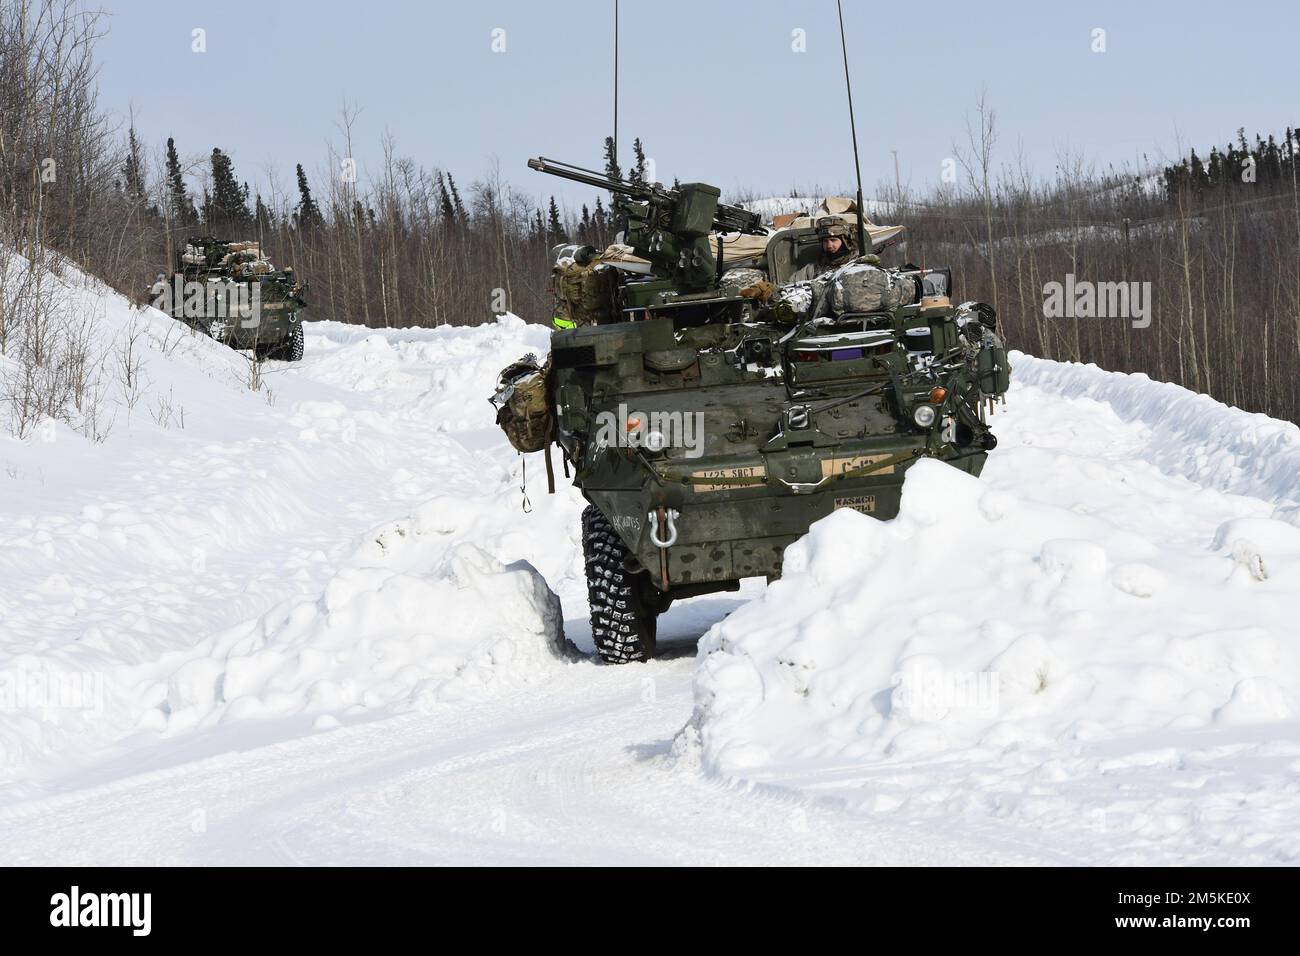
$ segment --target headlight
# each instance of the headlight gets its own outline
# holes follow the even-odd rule
[[[913,413],[913,418],[916,424],[923,428],[928,428],[933,424],[936,418],[936,409],[931,405],[927,404],[923,404],[916,407]]]

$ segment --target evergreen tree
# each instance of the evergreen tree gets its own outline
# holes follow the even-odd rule
[[[323,220],[319,208],[312,195],[305,172],[301,164],[297,164],[296,169],[297,183],[300,196],[300,200],[296,208],[296,215],[299,228],[305,231],[310,231],[320,226]]]
[[[1207,185],[1207,178],[1204,165],[1193,148],[1190,155],[1190,176],[1193,189],[1199,192]]]
[[[167,141],[166,166],[167,190],[171,221],[175,227],[183,229],[194,225],[198,219],[198,213],[186,190],[174,139],[169,137]]]
[[[463,223],[468,221],[468,217],[452,175],[448,172],[447,179],[449,188],[451,195],[456,220]]]
[[[547,231],[548,243],[555,244],[568,242],[568,237],[560,218],[559,211],[554,196],[550,196]]]
[[[612,137],[606,137],[604,144],[605,166],[605,173],[607,177],[615,179],[623,179],[622,173],[617,161],[615,153],[615,145]]]
[[[635,161],[630,173],[630,181],[635,184],[642,185],[647,185],[647,159],[640,139],[636,138],[633,143],[634,157]]]
[[[232,163],[228,155],[214,146],[211,157],[212,191],[205,225],[216,233],[234,233],[246,229],[252,218],[246,202],[246,187],[241,187],[234,175]]]
[[[441,217],[444,222],[451,223],[456,221],[456,215],[454,206],[448,191],[446,183],[442,173],[440,171],[437,175],[437,184],[439,192],[439,208]]]
[[[134,202],[143,203],[145,199],[145,191],[142,160],[138,140],[133,126],[129,129],[128,138],[128,147],[122,170],[124,181],[124,188],[127,198]]]

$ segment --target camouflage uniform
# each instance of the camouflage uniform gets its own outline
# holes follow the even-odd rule
[[[855,258],[858,254],[855,233],[844,220],[834,217],[824,217],[817,222],[817,233],[820,240],[829,237],[839,237],[843,244],[839,253],[833,256],[821,253],[817,262],[811,263],[795,271],[788,280],[790,283],[810,281],[825,272],[843,265]]]

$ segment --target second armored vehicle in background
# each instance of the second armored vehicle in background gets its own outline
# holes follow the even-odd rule
[[[168,302],[164,312],[235,349],[251,350],[258,359],[297,361],[303,357],[304,343],[302,312],[306,306],[306,285],[299,282],[290,266],[278,271],[264,254],[258,242],[225,240],[211,237],[193,237],[176,254],[176,268],[170,280],[160,279]]]

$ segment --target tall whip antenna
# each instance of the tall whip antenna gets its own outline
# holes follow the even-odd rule
[[[848,101],[857,185],[857,234],[859,254],[865,254],[868,250],[865,243],[864,206],[860,165],[851,86],[843,20],[842,0],[837,0],[837,4],[846,86]]]
[[[618,96],[619,62],[619,0],[614,0],[614,102],[613,121],[612,154],[613,164],[617,168],[618,160]]]

